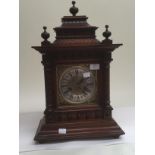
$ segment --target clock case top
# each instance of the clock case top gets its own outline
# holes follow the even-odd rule
[[[48,39],[51,35],[46,31],[47,27],[43,27],[44,31],[41,35],[44,40],[42,41],[41,46],[31,46],[42,54],[42,63],[44,66],[45,86],[46,94],[46,108],[44,113],[45,115],[41,121],[35,137],[35,140],[42,142],[70,139],[98,137],[102,136],[103,137],[117,137],[124,133],[119,127],[116,122],[112,118],[112,108],[110,104],[110,63],[112,60],[112,52],[123,44],[113,44],[111,39],[109,39],[111,33],[108,29],[108,25],[105,25],[106,29],[103,35],[106,38],[102,41],[97,40],[95,34],[97,27],[89,25],[87,22],[88,17],[84,16],[76,16],[75,14],[72,16],[64,16],[62,19],[62,25],[53,29],[56,33],[56,39],[52,44]],[[57,88],[56,69],[57,65],[63,64],[67,65],[90,64],[99,64],[101,68],[97,71],[98,89],[98,99],[97,104],[91,105],[70,105],[60,106],[57,102]],[[57,133],[58,128],[66,126],[68,127],[68,135],[61,135]],[[74,126],[77,125],[78,131],[73,130]],[[103,128],[103,133],[99,131]],[[93,126],[97,127],[90,130]],[[82,134],[83,131],[88,134]],[[85,126],[84,127],[83,123],[88,125]],[[70,124],[69,126],[68,121]]]

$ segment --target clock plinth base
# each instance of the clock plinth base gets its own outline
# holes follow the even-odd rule
[[[112,138],[118,138],[119,136],[124,134],[124,132],[113,119],[107,120],[100,119],[96,120],[75,121],[66,122],[54,123],[47,123],[45,122],[45,118],[43,118],[40,122],[37,132],[35,136],[34,140],[40,143],[44,143],[57,141],[68,140],[82,139],[107,138],[105,139]],[[58,133],[59,129],[66,129],[66,133]]]

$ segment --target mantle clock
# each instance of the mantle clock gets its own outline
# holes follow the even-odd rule
[[[75,1],[72,1],[73,6],[69,9],[72,16],[64,16],[62,19],[62,26],[53,28],[56,34],[56,39],[52,44],[48,39],[51,35],[46,31],[47,27],[43,26],[44,32],[40,35],[44,39],[40,46],[32,46],[35,50],[39,51],[42,56],[42,63],[44,67],[46,103],[46,108],[44,112],[44,116],[40,121],[34,140],[40,143],[51,142],[63,140],[79,139],[106,138],[117,138],[124,133],[112,117],[112,112],[113,108],[110,104],[110,63],[112,60],[112,52],[123,44],[113,44],[112,40],[110,39],[111,33],[108,29],[108,25],[105,26],[105,32],[103,32],[104,39],[101,41],[97,40],[95,34],[97,27],[87,24],[87,16],[76,16],[78,9],[75,5]]]

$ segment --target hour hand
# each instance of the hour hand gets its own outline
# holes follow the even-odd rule
[[[78,83],[79,84],[81,84],[85,81],[91,77],[87,77],[85,78],[81,78]]]
[[[79,84],[81,84],[84,80],[85,79],[81,78],[78,83]]]

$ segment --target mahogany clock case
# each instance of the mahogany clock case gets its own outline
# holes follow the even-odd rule
[[[56,40],[52,43],[49,42],[48,39],[50,35],[46,30],[48,28],[44,27],[44,31],[41,36],[44,40],[40,46],[33,46],[33,48],[41,53],[42,57],[42,63],[44,66],[45,86],[46,102],[46,108],[44,112],[44,116],[41,120],[34,139],[40,143],[58,141],[63,140],[76,139],[99,138],[117,138],[124,133],[123,131],[113,119],[112,116],[112,111],[113,109],[110,104],[110,63],[112,60],[112,52],[123,44],[113,44],[109,37],[111,36],[111,32],[108,30],[108,26],[106,24],[106,30],[102,35],[106,38],[101,42],[96,39],[95,32],[97,28],[88,24],[86,16],[75,16],[78,10],[75,6],[75,2],[73,0],[72,4],[74,5],[70,8],[70,12],[74,15],[72,16],[64,16],[62,19],[62,26],[54,28],[56,35]],[[75,67],[79,66],[81,67],[86,66],[95,78],[96,90],[93,96],[90,100],[85,103],[76,104],[67,102],[63,97],[60,92],[59,87],[59,81],[62,74],[64,70],[73,66]],[[96,65],[99,67],[97,69],[93,70],[90,69],[90,65]]]

